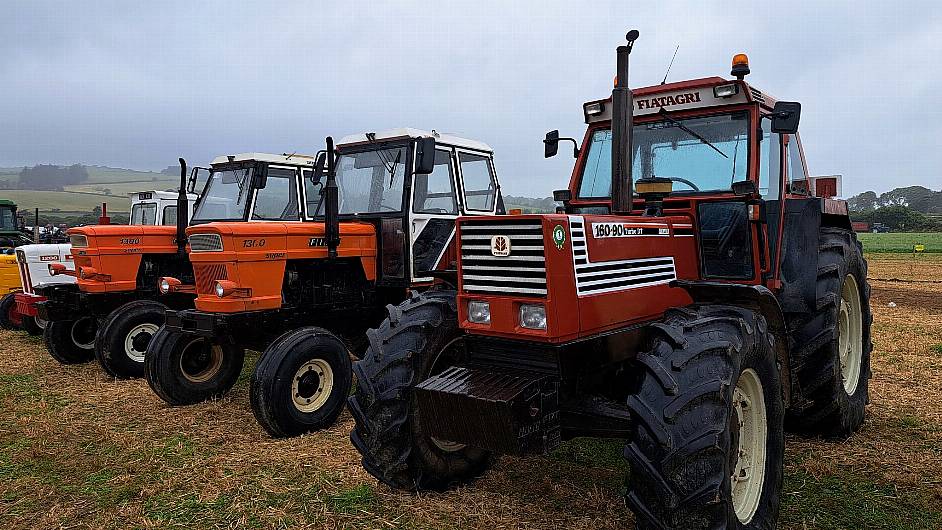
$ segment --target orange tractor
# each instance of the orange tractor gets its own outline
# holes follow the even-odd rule
[[[485,473],[496,455],[543,454],[573,436],[620,437],[631,473],[626,499],[640,528],[774,528],[780,504],[785,426],[811,434],[844,438],[862,425],[868,397],[871,316],[865,261],[849,221],[845,201],[811,196],[798,130],[800,105],[777,100],[743,80],[749,69],[745,55],[734,58],[731,80],[713,77],[629,90],[628,60],[637,32],[617,52],[617,79],[611,98],[584,104],[586,130],[568,189],[555,194],[564,206],[555,214],[458,219],[457,288],[428,291],[390,308],[387,320],[369,333],[370,347],[354,368],[358,388],[348,403],[357,424],[351,438],[367,471],[392,488],[442,490]],[[555,155],[561,138],[555,130],[545,140],[547,156]]]
[[[409,294],[430,288],[444,269],[453,267],[455,220],[460,215],[504,213],[490,147],[477,141],[413,129],[400,129],[348,136],[321,154],[313,174],[306,174],[293,194],[297,198],[291,217],[300,216],[303,222],[232,223],[222,219],[187,229],[195,287],[178,277],[163,277],[160,288],[167,293],[196,291],[195,309],[167,312],[166,322],[151,343],[146,356],[146,375],[151,388],[170,405],[187,405],[221,395],[231,389],[243,367],[245,348],[262,352],[251,381],[251,406],[261,425],[273,436],[290,436],[330,426],[344,407],[351,383],[351,353],[363,352],[366,330],[382,321],[384,305],[401,303]]]
[[[147,345],[163,321],[167,308],[182,309],[193,306],[194,292],[161,293],[157,286],[162,276],[175,276],[193,283],[192,269],[187,256],[185,230],[189,220],[199,223],[230,213],[239,201],[256,205],[251,220],[282,219],[281,213],[263,209],[279,198],[283,181],[299,177],[302,168],[313,168],[314,158],[309,156],[248,153],[217,157],[209,168],[194,168],[188,177],[185,162],[181,159],[181,181],[175,204],[167,199],[168,192],[144,192],[132,206],[131,225],[103,224],[70,229],[69,233],[75,271],[59,263],[49,265],[50,273],[75,276],[77,283],[40,286],[30,298],[38,318],[48,321],[43,334],[49,353],[62,363],[86,362],[95,357],[109,375],[120,378],[141,377],[144,372],[143,361]],[[198,202],[192,190],[205,179],[204,193]],[[217,193],[222,187],[227,193],[232,185],[238,188],[238,197]]]

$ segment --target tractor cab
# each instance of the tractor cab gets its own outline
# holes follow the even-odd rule
[[[233,312],[276,309],[310,301],[311,297],[329,305],[351,307],[350,296],[364,303],[364,292],[384,291],[383,296],[420,284],[431,285],[439,271],[454,267],[453,240],[457,216],[504,213],[491,148],[480,142],[438,133],[406,128],[348,136],[339,141],[333,154],[337,207],[334,215],[339,229],[336,256],[335,273],[346,278],[327,293],[320,287],[310,291],[288,284],[323,268],[329,253],[325,159],[311,160],[311,169],[293,172],[271,161],[263,171],[256,165],[223,166],[211,176],[201,201],[194,214],[194,224],[187,231],[196,280],[197,308],[204,311]],[[189,289],[172,277],[160,287],[167,290]]]
[[[131,206],[130,225],[143,226],[161,225],[166,226],[177,226],[178,191],[164,191],[150,190],[130,193],[129,197]],[[194,204],[199,196],[190,189],[187,194],[187,218],[191,218]]]

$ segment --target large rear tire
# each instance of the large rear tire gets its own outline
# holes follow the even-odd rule
[[[193,404],[220,397],[230,390],[240,375],[244,361],[244,349],[233,345],[214,344],[204,337],[170,330],[162,325],[149,343],[145,357],[145,372],[148,383],[152,390],[168,404],[176,406]]]
[[[285,333],[271,344],[263,354],[253,374],[250,393],[252,408],[258,422],[272,437],[281,438],[294,436],[330,427],[343,410],[350,392],[352,373],[350,353],[342,340],[326,329],[314,327],[306,327]]]
[[[776,526],[783,472],[784,445],[783,428],[784,405],[771,335],[763,317],[745,309],[716,305],[669,311],[663,322],[653,325],[654,335],[650,349],[638,355],[637,362],[642,373],[639,389],[628,401],[637,430],[625,450],[631,473],[626,501],[636,515],[638,528],[731,529],[772,529]]]
[[[52,357],[62,364],[77,364],[91,361],[94,357],[94,345],[98,327],[98,322],[94,317],[88,316],[77,320],[49,322],[45,327],[43,337],[48,351]]]
[[[457,322],[456,293],[452,291],[433,291],[417,295],[397,306],[388,306],[389,317],[377,329],[368,331],[370,345],[363,359],[354,364],[358,388],[347,404],[357,424],[350,437],[354,446],[361,454],[364,468],[381,482],[394,488],[410,490],[445,490],[452,486],[468,482],[482,474],[490,467],[492,460],[490,452],[437,439],[426,433],[413,391],[420,382],[464,358],[465,354]]]
[[[23,315],[18,312],[15,300],[15,293],[10,293],[0,298],[0,328],[7,330],[21,330],[23,322]]]
[[[869,401],[868,383],[871,376],[870,359],[872,350],[871,333],[870,288],[867,282],[867,265],[862,254],[862,247],[852,231],[825,227],[820,230],[819,241],[816,304],[816,311],[808,314],[786,314],[792,339],[791,365],[801,393],[788,412],[787,423],[789,430],[807,434],[843,439],[858,430],[864,421],[866,405]]]
[[[157,301],[141,300],[125,304],[112,311],[104,321],[95,341],[95,356],[106,373],[113,377],[121,379],[144,377],[144,359],[148,344],[164,322],[167,307]]]

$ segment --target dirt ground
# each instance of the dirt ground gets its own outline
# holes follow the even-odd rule
[[[502,458],[491,472],[470,486],[443,494],[406,495],[377,484],[361,467],[347,436],[353,425],[348,413],[328,431],[289,440],[271,440],[258,427],[249,408],[247,387],[252,361],[229,397],[189,408],[169,408],[152,393],[144,381],[112,381],[94,364],[63,367],[50,358],[39,339],[0,331],[0,528],[130,527],[277,528],[630,528],[632,517],[620,498],[626,475],[619,442],[579,439],[542,458]],[[942,528],[942,256],[870,255],[874,315],[871,402],[865,427],[847,441],[829,442],[788,437],[781,523],[782,528]]]

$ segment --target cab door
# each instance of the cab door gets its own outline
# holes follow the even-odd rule
[[[458,199],[457,168],[454,148],[440,145],[436,147],[434,171],[428,174],[413,174],[411,199],[408,212],[411,265],[411,282],[416,283],[433,281],[428,272],[437,269],[454,237],[456,219],[461,209]]]

